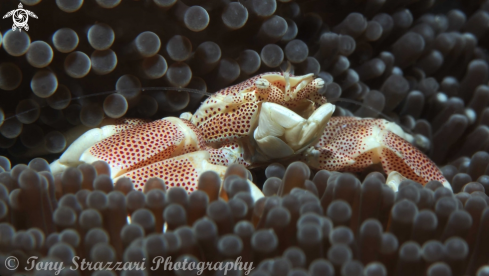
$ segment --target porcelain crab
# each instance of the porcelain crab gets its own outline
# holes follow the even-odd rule
[[[413,138],[394,123],[381,119],[366,119],[351,117],[331,117],[336,107],[319,93],[325,81],[310,74],[299,76],[293,76],[286,73],[271,72],[258,75],[238,84],[218,91],[204,101],[194,114],[184,112],[179,118],[169,117],[150,122],[136,119],[119,120],[113,124],[90,130],[78,138],[51,167],[53,172],[58,172],[69,166],[103,160],[111,166],[111,178],[129,177],[140,190],[148,178],[161,177],[169,187],[182,186],[189,192],[196,189],[199,175],[206,170],[215,170],[222,178],[228,165],[238,163],[248,167],[255,166],[279,159],[300,159],[313,168],[340,171],[358,171],[379,162],[388,176],[387,183],[395,190],[403,179],[408,178],[423,184],[435,179],[451,190],[450,185],[435,164],[412,144]],[[253,183],[249,182],[254,199],[264,196]]]

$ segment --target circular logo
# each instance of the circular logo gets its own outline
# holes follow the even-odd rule
[[[10,256],[5,259],[5,265],[8,270],[16,270],[18,268],[19,264],[19,262],[17,258],[13,256]]]
[[[22,9],[18,9],[14,11],[13,18],[14,22],[20,26],[24,25],[27,21],[28,20],[28,16],[26,11]]]

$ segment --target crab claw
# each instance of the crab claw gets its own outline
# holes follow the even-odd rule
[[[433,161],[407,141],[413,141],[413,137],[405,133],[397,124],[381,119],[363,119],[352,117],[333,117],[329,121],[318,144],[304,153],[305,158],[310,165],[319,169],[346,171],[359,171],[373,164],[381,163],[386,174],[390,175],[389,184],[395,191],[404,177],[423,184],[433,180],[439,181],[450,190],[451,186]],[[396,174],[391,172],[398,172],[402,177]]]
[[[80,158],[84,151],[99,142],[113,135],[125,130],[147,123],[147,120],[137,119],[105,119],[100,128],[92,128],[92,129],[82,126],[72,129],[64,134],[70,145],[64,152],[59,159],[50,164],[52,174],[56,174],[61,172],[68,167],[77,165],[81,163]]]
[[[109,125],[88,131],[79,137],[65,152],[60,159],[51,164],[52,171],[61,171],[65,168],[83,163],[91,163],[101,160],[109,164],[111,175],[114,180],[124,177],[130,178],[140,191],[148,179],[158,177],[164,180],[168,187],[182,186],[190,193],[196,189],[199,175],[203,172],[209,170],[214,170],[223,178],[228,164],[236,163],[250,165],[244,161],[242,147],[237,143],[229,143],[218,149],[209,148],[205,143],[199,130],[187,120],[173,117],[168,117],[163,119],[151,122],[144,122],[128,120],[119,125]],[[257,199],[263,196],[261,192],[252,182],[248,181],[253,198]]]
[[[212,154],[208,151],[196,151],[150,164],[146,166],[127,172],[114,179],[115,182],[120,178],[130,178],[134,184],[136,189],[142,189],[146,181],[151,178],[156,177],[163,179],[168,187],[182,187],[189,192],[193,192],[197,189],[199,176],[204,172],[210,170],[215,171],[223,180],[227,167],[225,166],[211,164]],[[255,201],[264,196],[260,189],[248,179],[251,195]]]
[[[117,133],[100,141],[84,151],[80,157],[80,162],[91,163],[100,160],[107,162],[111,168],[111,177],[115,178],[125,173],[165,159],[202,149],[206,147],[205,143],[195,131],[195,127],[186,120],[173,117],[166,118],[140,125],[134,127]]]
[[[300,152],[309,147],[316,144],[321,136],[321,133],[334,111],[335,106],[329,103],[321,106],[313,112],[309,118],[305,119],[289,109],[283,106],[273,103],[262,103],[262,106],[259,116],[259,122],[254,134],[254,138],[262,154],[271,159],[288,157]]]

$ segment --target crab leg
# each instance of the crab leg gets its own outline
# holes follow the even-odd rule
[[[147,180],[151,178],[156,177],[163,179],[168,187],[182,187],[190,193],[196,190],[198,186],[199,175],[206,171],[213,170],[223,179],[228,166],[220,165],[215,165],[212,160],[218,156],[209,151],[205,150],[188,153],[180,156],[174,157],[157,162],[148,165],[125,173],[113,180],[116,181],[120,178],[130,178],[134,184],[136,189],[141,190]],[[258,187],[248,180],[251,194],[255,201],[264,196]],[[219,161],[224,163],[224,160]]]
[[[440,181],[446,188],[452,188],[435,164],[424,154],[407,141],[413,140],[410,135],[404,133],[400,127],[393,123],[380,119],[363,119],[351,117],[332,117],[329,122],[318,144],[305,153],[305,158],[310,165],[319,169],[343,171],[359,171],[373,164],[381,163],[384,170],[389,176],[396,172],[407,178],[423,184],[423,185],[432,180]],[[402,178],[396,178],[391,186],[396,190]]]

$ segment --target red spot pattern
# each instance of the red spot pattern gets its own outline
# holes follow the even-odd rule
[[[372,157],[373,157],[373,153],[372,151],[368,151],[362,154],[361,154],[355,158],[355,162],[353,165],[349,166],[349,171],[353,172],[356,171],[358,172],[361,171],[369,166],[373,164]]]
[[[279,88],[285,86],[279,83],[275,82],[267,88],[265,89],[261,89],[257,88],[255,94],[257,98],[258,101],[264,101],[271,102],[283,105],[285,104],[284,97],[285,95],[283,91],[283,89]]]
[[[245,93],[245,91],[251,91],[255,90],[255,81],[261,77],[261,74],[256,76],[236,85],[225,88],[217,92],[206,100],[202,104],[193,116],[191,120],[203,134],[204,140],[208,143],[222,143],[235,141],[235,140],[249,135],[252,125],[255,124],[259,108],[258,101],[253,93]]]
[[[136,126],[148,123],[151,120],[139,119],[124,118],[120,118],[115,120],[115,131],[118,132],[132,128]]]
[[[136,189],[141,190],[145,183],[150,178],[157,177],[163,179],[167,187],[184,187],[188,192],[192,192],[197,189],[198,175],[194,165],[187,159],[176,160],[172,158],[167,160],[160,161],[126,173],[124,176],[130,178],[133,182]]]
[[[218,111],[211,111],[212,113],[202,119],[202,121],[196,124],[202,132],[205,140],[209,143],[218,143],[231,142],[239,138],[247,137],[251,133],[252,127],[256,125],[258,116],[257,112],[259,108],[258,103],[245,103],[237,107],[224,108],[223,113],[218,113]]]
[[[209,148],[208,151],[210,153],[210,157],[209,162],[215,165],[217,165],[228,166],[229,164],[230,163],[228,158],[227,157],[219,147],[219,149]]]
[[[386,155],[385,161],[387,159],[385,166],[383,164],[384,170],[389,171],[395,170],[401,173],[404,176],[420,183],[425,184],[433,179],[444,183],[446,180],[434,162],[432,161],[424,154],[415,147],[397,135],[388,131],[383,140],[384,144],[388,146],[390,150],[386,151],[399,153],[403,156],[402,163],[407,165],[406,168],[399,166],[394,166],[395,163],[389,161],[396,159],[391,155]],[[410,177],[416,177],[413,175],[419,176],[423,181],[419,181]],[[398,160],[400,158],[394,155]],[[397,168],[403,171],[396,170]]]
[[[398,157],[395,153],[388,149],[382,149],[382,155],[381,160],[384,171],[388,174],[393,171],[397,171],[398,172],[405,177],[422,184],[426,184],[428,182],[420,176],[415,173],[402,159]]]
[[[226,144],[217,149],[211,148],[210,147],[206,150],[210,153],[209,163],[216,165],[228,166],[233,163],[237,163],[245,166],[246,168],[252,164],[245,160],[242,152],[238,152],[240,145],[235,142]],[[240,155],[236,157],[229,156],[229,150],[235,153]],[[236,158],[236,160],[233,159]]]
[[[296,95],[294,95],[294,99],[286,102],[283,105],[289,108],[293,108],[297,106],[305,99],[309,99],[316,103],[316,107],[317,107],[323,104],[327,103],[327,101],[325,97],[320,95],[317,88],[316,88],[318,80],[319,79],[317,79],[305,86],[305,87],[298,91]],[[293,88],[290,89],[293,90]]]
[[[387,121],[380,119],[361,119],[353,117],[332,117],[328,123],[326,128],[319,142],[315,147],[320,151],[319,164],[319,168],[334,171],[359,171],[373,164],[372,158],[374,153],[367,149],[367,144],[365,139],[373,135],[375,131],[380,131],[384,129]],[[385,136],[381,137],[381,142],[385,148],[383,148],[380,157],[383,168],[387,174],[392,171],[396,171],[408,178],[418,182],[424,184],[432,180],[437,180],[442,182],[446,181],[440,171],[430,159],[411,144],[392,132],[386,131]],[[404,158],[398,157],[395,153],[400,153]]]
[[[171,157],[176,147],[184,138],[184,134],[177,125],[165,119],[161,119],[134,127],[120,132],[107,138],[96,144],[90,149],[90,153],[94,156],[106,162],[110,165],[119,167],[126,170],[133,170],[158,161]]]
[[[182,153],[183,154],[194,152],[200,150],[198,149],[192,145],[185,145],[183,150]]]
[[[116,124],[118,125],[120,124],[131,125],[135,126],[144,124],[150,122],[150,120],[146,119],[128,118],[118,118],[120,119],[116,119]]]
[[[363,120],[359,120],[354,117],[332,117],[328,123],[319,142],[316,146],[320,151],[321,153],[319,162],[322,169],[333,170],[345,170],[348,165],[358,157],[360,163],[350,169],[358,170],[362,168],[359,164],[365,164],[367,166],[372,163],[364,159],[370,155],[362,155],[365,153],[366,145],[362,139],[372,135],[372,125],[376,124],[375,120],[371,120],[367,119]]]

